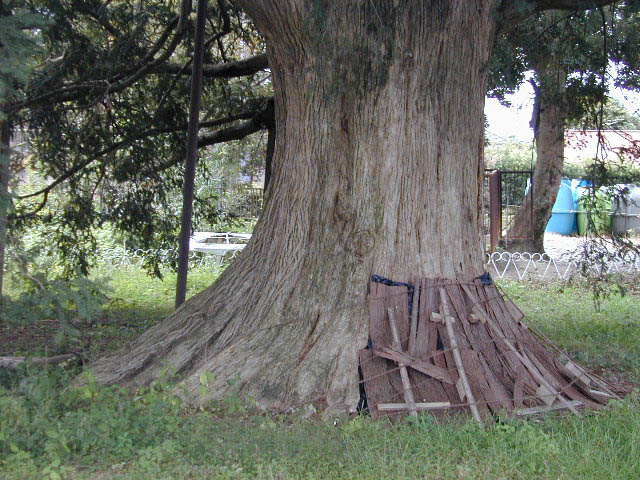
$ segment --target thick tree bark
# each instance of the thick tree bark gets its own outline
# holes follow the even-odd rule
[[[313,401],[335,408],[354,408],[358,400],[358,350],[368,343],[367,287],[372,273],[403,281],[427,276],[467,281],[483,273],[483,249],[477,220],[478,176],[482,146],[485,73],[495,22],[492,1],[374,2],[317,2],[298,0],[239,1],[266,37],[275,90],[277,133],[271,181],[265,207],[249,245],[210,288],[193,298],[125,350],[95,363],[91,370],[102,383],[148,384],[170,365],[182,380],[179,390],[195,401],[205,400],[197,394],[201,372],[212,372],[216,379],[210,383],[207,398],[218,398],[231,388],[269,407],[284,408]]]
[[[540,62],[536,67],[536,98],[532,121],[536,145],[536,162],[532,182],[533,186],[514,218],[506,238],[509,250],[515,250],[533,252],[544,252],[544,235],[561,182],[564,158],[564,130],[567,117],[566,80],[566,72],[549,62]]]

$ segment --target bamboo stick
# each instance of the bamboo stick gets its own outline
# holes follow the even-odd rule
[[[474,418],[479,424],[483,423],[472,392],[468,380],[464,367],[453,328],[453,319],[451,316],[444,288],[440,287],[439,289],[441,300],[442,315],[450,341],[455,361],[459,376],[462,381],[462,384],[467,401],[468,402]]]
[[[410,383],[406,366],[402,363],[398,362],[399,369],[404,391],[404,396],[406,404],[407,404],[410,416],[417,416],[417,410]],[[393,346],[398,350],[402,350],[402,348],[395,318],[394,310],[388,307],[387,311],[393,339]]]

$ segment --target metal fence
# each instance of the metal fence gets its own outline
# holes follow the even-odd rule
[[[513,252],[494,252],[486,255],[486,269],[494,278],[523,280],[528,279],[566,280],[587,270],[595,274],[626,273],[640,272],[640,255],[615,255],[601,262],[589,262],[579,255],[574,253],[568,253],[552,257],[545,253]],[[138,268],[142,266],[145,256],[154,255],[163,262],[168,262],[172,253],[168,250],[126,250],[122,247],[103,250],[99,257],[99,264],[113,268]],[[190,268],[209,267],[219,267],[223,260],[220,256],[190,252]],[[235,256],[231,253],[229,257]]]
[[[171,250],[144,250],[140,249],[134,250],[129,250],[122,247],[116,247],[101,250],[97,257],[97,263],[102,266],[113,268],[127,268],[125,267],[139,268],[143,265],[145,258],[154,257],[162,264],[166,265],[170,263],[174,254]],[[225,258],[215,255],[205,254],[192,251],[189,254],[189,268],[208,267],[219,267],[223,262]],[[229,257],[235,256],[234,252],[230,252]]]
[[[532,203],[528,202],[527,210],[519,213],[529,217],[528,221],[520,223],[518,231],[513,231],[511,227],[519,211],[524,204],[529,190],[532,186],[533,177],[533,171],[529,170],[516,171],[512,170],[485,170],[483,185],[483,202],[482,206],[483,230],[490,251],[495,251],[501,240],[506,243],[511,240],[531,239],[533,235],[532,228],[533,216]],[[529,226],[523,229],[523,225]]]

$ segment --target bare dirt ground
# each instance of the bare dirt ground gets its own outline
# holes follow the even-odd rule
[[[609,250],[613,251],[614,246],[612,237],[604,237],[600,239],[581,236],[569,236],[552,233],[546,233],[544,240],[545,251],[550,257],[555,258],[572,253],[579,254],[583,248],[585,243],[594,242],[600,242],[606,245]],[[636,236],[625,239],[640,249],[640,236]]]

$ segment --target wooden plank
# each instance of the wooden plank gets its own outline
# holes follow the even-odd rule
[[[508,413],[512,412],[514,408],[513,400],[512,396],[513,392],[514,381],[510,373],[512,369],[507,370],[504,366],[499,346],[508,351],[501,342],[498,343],[493,340],[487,327],[483,321],[482,324],[469,329],[467,335],[473,343],[475,350],[479,352],[479,359],[490,387],[490,392],[485,395],[492,396],[499,404],[490,404],[493,410],[497,410],[496,406],[502,409],[506,409]],[[462,293],[461,288],[458,288],[459,295],[458,296],[464,306],[465,312],[472,311],[471,305],[478,303],[479,297],[470,298]],[[475,295],[477,292],[475,286],[471,286],[470,289]]]
[[[554,391],[551,390],[544,385],[540,385],[536,392],[536,396],[544,402],[548,406],[552,406],[555,402],[557,396]]]
[[[582,388],[587,391],[591,390],[590,383],[591,385],[591,379],[578,368],[573,362],[569,361],[563,366],[565,370],[561,370],[561,374],[562,373]]]
[[[391,374],[384,374],[392,368],[393,368],[390,362],[380,357],[376,357],[371,349],[361,349],[359,352],[360,364],[367,401],[368,407],[372,418],[377,419],[386,414],[377,410],[377,404],[387,401],[395,396],[395,390],[390,381]]]
[[[369,335],[374,347],[383,345],[388,346],[393,344],[393,339],[389,327],[387,313],[387,308],[393,308],[396,315],[396,322],[401,342],[403,343],[402,350],[406,350],[406,341],[408,338],[409,329],[408,312],[408,291],[406,286],[389,286],[374,282],[370,283],[369,306]]]
[[[408,303],[407,287],[401,286],[389,286],[372,281],[369,286],[369,334],[372,345],[392,345],[392,338],[387,318],[387,307],[396,308],[402,318],[406,318]],[[362,367],[363,377],[368,380],[364,383],[367,396],[369,398],[369,389],[374,391],[375,401],[369,401],[371,414],[373,418],[390,415],[388,413],[377,411],[375,404],[402,399],[404,389],[396,364],[383,358],[376,357],[371,359],[366,363],[366,367]],[[401,338],[408,330],[408,322],[401,321],[398,317],[399,323],[398,327]],[[367,350],[369,354],[373,357],[373,350]]]
[[[375,354],[388,359],[412,368],[431,377],[435,378],[441,381],[452,385],[454,382],[448,370],[439,367],[422,360],[409,356],[408,354],[389,347],[383,347],[374,349]]]
[[[444,319],[452,348],[455,362],[459,375],[462,379],[467,401],[468,401],[473,417],[478,423],[482,424],[482,419],[475,401],[464,367],[453,328],[452,319],[447,300],[447,295],[443,287],[439,288],[441,300],[441,313]]]
[[[401,378],[404,390],[404,396],[406,404],[408,405],[409,415],[413,416],[417,416],[417,412],[414,398],[406,367],[403,363],[398,363]],[[387,308],[388,318],[393,338],[393,345],[398,351],[402,348],[395,317],[394,308]]]
[[[580,414],[577,409],[573,406],[565,399],[555,391],[549,383],[537,370],[528,358],[522,356],[518,351],[510,340],[506,338],[502,332],[492,319],[486,315],[483,311],[476,306],[473,312],[484,317],[487,324],[494,331],[497,336],[501,337],[505,344],[537,380],[546,387],[556,393],[556,398],[574,413],[579,416]],[[471,293],[466,285],[461,284],[462,288],[468,296],[472,298]]]
[[[591,389],[590,392],[593,395],[600,396],[608,398],[619,398],[618,396],[610,394],[606,392],[599,391],[597,390]]]
[[[515,411],[516,415],[521,416],[540,413],[546,412],[563,409],[569,406],[574,409],[582,405],[580,401],[569,401],[566,405],[559,403],[557,403],[551,406],[543,406],[521,409]]]
[[[506,298],[505,297],[504,302],[504,303],[508,311],[514,319],[518,322],[519,322],[524,318],[524,314],[522,312],[510,299]]]
[[[420,287],[418,282],[414,282],[414,293],[413,298],[412,309],[410,319],[410,323],[408,345],[408,351],[409,355],[414,356],[416,347],[416,340],[418,321]]]
[[[518,378],[515,383],[514,388],[514,393],[513,398],[516,408],[522,408],[524,405],[524,384],[522,378]]]
[[[417,335],[416,340],[414,357],[435,367],[435,360],[432,355],[437,352],[437,326],[429,320],[429,313],[438,308],[433,294],[432,279],[420,279],[418,283],[420,288]],[[437,379],[410,368],[409,375],[416,401],[429,402],[442,402],[450,400],[443,385],[452,386],[443,383]],[[438,416],[444,416],[459,408],[454,407],[450,409],[437,409],[430,412]]]
[[[448,408],[451,406],[450,402],[415,402],[415,408],[421,410]],[[406,403],[381,403],[377,405],[378,410],[383,411],[405,410],[409,409]]]
[[[554,366],[557,364],[547,351],[540,344],[531,343],[522,348],[524,355],[527,356],[549,382],[556,390],[561,392],[572,400],[580,401],[584,405],[589,408],[597,409],[601,407],[601,404],[586,395],[576,388],[569,382],[565,380],[560,372]],[[534,348],[538,352],[538,356],[533,352]],[[548,361],[550,358],[551,362]]]

